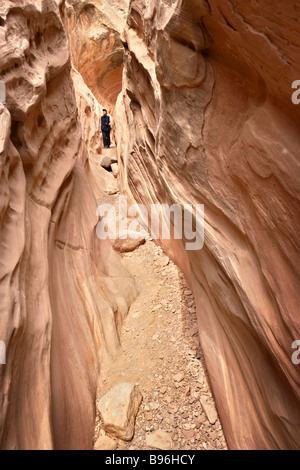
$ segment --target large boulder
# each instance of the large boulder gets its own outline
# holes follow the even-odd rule
[[[129,383],[124,382],[117,385],[112,389],[99,401],[98,406],[104,429],[110,435],[126,441],[133,439],[135,425],[135,421],[138,410],[142,400],[142,394],[137,386]]]
[[[113,244],[114,249],[118,252],[121,253],[127,253],[135,251],[138,247],[142,246],[146,242],[145,238],[135,238],[137,239],[132,238],[122,239],[123,238],[118,238]]]
[[[108,155],[103,155],[100,160],[100,166],[103,168],[107,169],[111,169],[112,164],[116,163],[116,157]]]

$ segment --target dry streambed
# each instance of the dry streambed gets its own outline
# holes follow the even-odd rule
[[[137,412],[132,439],[128,441],[120,439],[121,433],[106,426],[98,410],[95,438],[95,448],[101,449],[106,448],[136,450],[156,448],[163,449],[194,450],[227,449],[221,425],[215,410],[214,401],[208,383],[197,331],[196,311],[193,296],[179,270],[151,240],[145,244],[136,250],[123,256],[124,263],[135,278],[140,292],[124,323],[121,339],[121,347],[119,353],[102,373],[99,386],[98,409],[102,398],[115,387],[122,383],[130,383],[137,386],[132,388],[142,394],[142,402],[134,405],[130,404],[130,393],[136,401],[136,392],[125,392],[119,415],[115,400],[107,404],[113,408],[108,410],[120,420],[120,413],[128,413],[128,407],[133,415]],[[125,426],[133,424],[127,422]]]

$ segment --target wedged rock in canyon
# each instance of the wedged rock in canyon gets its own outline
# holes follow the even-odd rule
[[[89,89],[85,84],[81,75],[73,67],[71,76],[74,84],[76,100],[79,116],[82,127],[82,132],[86,150],[87,150],[87,158],[85,166],[88,175],[96,198],[98,199],[102,197],[104,193],[117,188],[116,187],[114,176],[101,167],[101,162],[104,157],[101,157],[103,142],[102,144],[101,123],[102,107]]]
[[[88,134],[82,133],[71,75],[69,47],[64,25],[65,19],[64,2],[15,0],[0,3],[0,79],[6,83],[6,106],[0,104],[0,226],[0,340],[5,342],[7,349],[6,365],[0,367],[0,449],[92,449],[96,407],[95,402],[100,366],[118,349],[120,326],[136,293],[134,282],[108,241],[100,242],[96,237],[96,200],[88,176]]]
[[[107,107],[112,114],[116,101],[117,97],[122,88],[123,55],[124,51],[120,36],[124,27],[128,9],[129,0],[111,0],[108,2],[104,0],[93,0],[92,2],[84,0],[67,0],[67,13],[72,61],[75,67],[82,76],[89,89],[93,92],[98,101],[106,107]]]
[[[292,342],[300,338],[298,306],[299,302],[299,149],[300,145],[299,128],[300,107],[291,103],[293,81],[300,78],[299,6],[292,0],[275,4],[268,2],[238,2],[215,0],[132,0],[124,39],[125,59],[123,91],[116,108],[117,135],[122,188],[130,191],[135,200],[150,207],[151,203],[205,204],[205,245],[201,251],[186,251],[181,240],[160,240],[164,249],[180,266],[188,278],[197,302],[199,333],[213,390],[229,447],[233,449],[297,449],[300,444],[300,368],[292,363]]]

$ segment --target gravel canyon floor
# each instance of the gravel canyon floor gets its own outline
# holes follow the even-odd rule
[[[0,450],[161,449],[300,450],[300,336],[299,191],[300,169],[300,53],[299,2],[211,0],[0,0]],[[160,240],[122,240],[122,223],[111,241],[98,235],[103,216],[96,202],[117,204],[119,193],[148,211],[142,222],[148,221],[153,204],[174,212],[170,221],[176,230]],[[188,236],[201,221],[188,209],[205,207],[204,247],[195,249]],[[102,148],[101,121],[104,106],[111,116],[111,140],[117,145],[108,151]],[[114,221],[125,221],[121,206],[113,216]]]
[[[202,398],[214,407],[214,402],[206,375],[204,362],[197,331],[196,311],[193,296],[178,268],[163,254],[162,249],[149,240],[132,253],[125,254],[123,258],[126,267],[134,277],[138,286],[139,294],[126,319],[122,330],[120,351],[102,373],[99,386],[99,399],[114,386],[121,382],[137,383],[144,397],[137,418],[134,439],[130,442],[118,441],[118,450],[150,450],[145,438],[159,429],[167,433],[172,440],[172,449],[210,450],[215,449],[227,449],[219,419],[215,416],[209,422],[200,403]],[[101,434],[101,420],[98,415],[95,439]]]

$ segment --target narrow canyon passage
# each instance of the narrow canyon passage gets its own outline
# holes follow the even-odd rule
[[[133,304],[122,328],[120,351],[102,372],[99,384],[99,399],[119,382],[129,382],[137,384],[143,395],[143,400],[137,416],[134,439],[130,442],[118,441],[118,450],[150,450],[146,436],[159,429],[165,432],[172,439],[172,449],[200,450],[225,449],[226,445],[220,422],[216,414],[209,422],[201,404],[202,399],[214,407],[214,402],[205,372],[205,366],[198,336],[196,312],[193,296],[182,274],[172,262],[153,241],[147,240],[146,244],[141,246],[132,253],[124,254],[123,259],[125,265],[136,281],[139,292],[137,299]],[[98,414],[95,438],[104,433],[100,418]]]
[[[0,450],[134,450],[146,449],[295,450],[300,448],[300,347],[299,296],[300,66],[300,8],[294,0],[284,2],[216,0],[2,0],[0,8]],[[123,217],[117,201],[125,195],[129,205],[139,204],[152,237],[145,235],[141,240],[123,239],[121,228],[109,239],[98,235],[103,218],[98,205],[110,204],[115,221],[135,219],[130,213]],[[165,236],[151,232],[153,206],[162,208],[162,216],[175,230]],[[104,135],[112,137],[113,146],[106,150]],[[190,243],[193,234],[199,235],[199,244]]]
[[[192,292],[179,268],[166,256],[160,247],[148,236],[146,243],[131,252],[121,254],[125,267],[134,278],[138,293],[123,324],[120,337],[120,348],[112,358],[102,369],[99,381],[97,402],[118,384],[125,383],[136,384],[142,394],[143,399],[136,418],[134,438],[128,442],[115,438],[115,444],[118,450],[151,450],[151,436],[156,431],[163,431],[161,449],[186,450],[222,450],[227,448],[221,424],[217,414],[214,401],[208,380],[203,354],[199,340],[196,307]],[[119,193],[105,196],[97,200],[98,206],[102,204],[112,204],[119,216]],[[107,436],[98,410],[93,445],[102,436]],[[101,154],[114,158],[117,150],[115,146],[109,150],[103,149]]]

